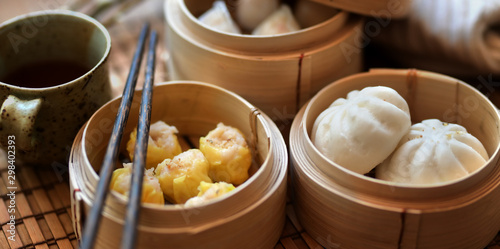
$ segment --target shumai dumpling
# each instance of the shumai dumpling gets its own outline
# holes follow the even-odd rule
[[[170,126],[162,121],[158,121],[150,125],[149,137],[148,144],[146,162],[145,168],[147,169],[155,167],[164,160],[168,158],[172,158],[182,152],[180,144],[176,135],[178,131],[175,126]],[[135,128],[133,132],[130,134],[130,138],[127,144],[127,150],[132,161],[135,147],[137,132],[137,128]]]
[[[164,196],[158,180],[154,174],[153,169],[145,170],[143,182],[141,201],[143,203],[149,203],[164,204]],[[126,163],[123,168],[118,168],[113,171],[112,177],[110,185],[110,189],[111,189],[123,195],[128,196],[130,191],[132,171],[132,163]]]
[[[472,135],[462,126],[455,124],[442,122],[437,119],[429,119],[413,125],[409,133],[404,136],[395,152],[380,165],[376,169],[376,177],[384,180],[401,183],[418,184],[435,184],[450,181],[464,177],[480,168],[488,159],[488,155],[485,148],[479,140]]]
[[[248,173],[252,160],[251,152],[246,142],[244,135],[236,128],[219,123],[216,128],[208,133],[207,136],[200,138],[200,149],[207,159],[210,165],[209,175],[214,182],[222,181],[238,185],[244,182],[249,177]]]
[[[197,189],[200,191],[198,195],[189,199],[185,204],[186,207],[197,206],[224,195],[229,192],[235,189],[233,185],[225,182],[209,183],[202,181]]]
[[[210,183],[212,182],[208,175],[209,167],[209,163],[201,151],[197,149],[190,149],[176,156],[172,159],[166,159],[158,165],[155,171],[156,175],[159,180],[161,187],[166,198],[172,203],[181,204],[185,203],[188,199],[197,195],[199,191],[198,187],[202,181]]]
[[[352,91],[347,95],[347,99],[341,98],[334,101],[331,106],[322,112],[315,121],[311,135],[312,142],[323,155],[332,161],[348,169],[361,174],[367,173],[379,164],[393,152],[401,138],[407,133],[411,126],[409,108],[404,98],[391,88],[382,86],[367,87],[359,91]]]
[[[256,27],[276,10],[278,9],[280,0],[236,0],[236,18],[238,22],[244,29],[251,30],[255,29]]]
[[[219,31],[231,33],[241,34],[241,31],[237,25],[232,18],[230,14],[224,1],[219,0],[214,2],[212,8],[207,11],[199,17],[199,21]]]
[[[275,35],[287,33],[295,31],[300,30],[300,27],[293,14],[289,6],[283,3],[282,5],[253,30],[252,35]]]

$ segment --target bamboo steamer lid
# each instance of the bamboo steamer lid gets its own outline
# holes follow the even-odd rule
[[[327,6],[331,6],[351,12],[367,16],[374,17],[384,18],[389,20],[392,19],[403,18],[407,16],[411,7],[412,0],[309,0],[311,1],[322,4]]]
[[[279,238],[285,219],[287,160],[287,151],[283,138],[276,126],[266,115],[237,95],[221,88],[204,83],[179,81],[162,83],[154,86],[152,112],[152,122],[162,120],[178,129],[181,135],[197,138],[206,134],[220,122],[240,129],[246,137],[253,154],[253,164],[250,170],[251,177],[223,198],[213,202],[196,207],[186,208],[182,205],[163,205],[142,204],[138,230],[138,248],[273,248]],[[101,164],[119,104],[120,97],[109,102],[96,112],[79,133],[72,148],[69,167],[74,231],[80,237],[85,218],[92,204],[98,179],[97,173]],[[102,220],[96,243],[96,248],[119,248],[126,207],[126,199],[112,191],[107,198]],[[131,132],[137,123],[141,93],[136,90],[120,151],[125,152],[126,143]]]
[[[299,220],[310,235],[327,248],[484,248],[494,237],[500,229],[500,167],[499,163],[500,137],[500,117],[494,105],[478,91],[465,83],[450,77],[425,71],[378,69],[344,78],[325,87],[302,108],[295,118],[290,131],[290,149],[292,165],[292,182],[295,199],[294,203]],[[388,86],[396,90],[408,102],[413,122],[419,122],[425,119],[435,118],[460,124],[483,143],[490,157],[486,164],[479,170],[463,179],[443,184],[421,187],[392,183],[352,172],[328,160],[315,148],[310,139],[310,134],[315,118],[337,98],[346,96],[348,92],[376,85]]]
[[[295,113],[313,94],[329,83],[342,77],[362,71],[362,28],[364,18],[341,11],[322,23],[287,34],[270,36],[259,36],[231,34],[217,31],[203,24],[196,18],[211,7],[213,0],[196,1],[192,0],[167,0],[165,4],[166,28],[166,41],[169,52],[168,69],[170,78],[176,80],[197,80],[217,85],[234,92],[243,97],[275,119],[275,113]]]

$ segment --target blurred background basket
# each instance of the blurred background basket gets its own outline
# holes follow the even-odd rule
[[[362,51],[359,47],[362,33],[363,18],[344,11],[340,11],[318,24],[290,33],[268,36],[241,35],[218,31],[201,23],[197,18],[212,6],[213,0],[196,1],[188,0],[165,1],[166,29],[166,41],[169,52],[168,71],[172,80],[196,80],[214,84],[237,93],[255,105],[276,120],[273,113],[288,110],[288,113],[294,113],[317,91],[332,81],[362,70]],[[320,13],[307,13],[312,20]]]

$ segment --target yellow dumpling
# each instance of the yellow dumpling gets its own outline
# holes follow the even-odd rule
[[[197,149],[190,149],[176,156],[172,159],[166,159],[158,165],[155,171],[156,175],[158,178],[165,197],[172,203],[183,204],[190,198],[195,196],[199,193],[198,187],[202,181],[211,183],[212,182],[209,176],[208,177],[209,164],[207,160],[201,151]]]
[[[214,182],[222,181],[238,185],[244,182],[249,177],[248,170],[250,168],[252,160],[251,153],[243,135],[238,129],[219,123],[216,129],[210,131],[206,137],[200,137],[200,148],[210,164],[210,168],[209,175]]]
[[[182,152],[177,136],[174,134],[178,133],[177,127],[167,125],[164,121],[158,121],[150,125],[149,139],[148,144],[147,152],[146,169],[155,167],[164,160],[168,158],[172,158]],[[130,134],[130,138],[127,144],[127,150],[132,161],[133,157],[136,140],[137,132],[137,128]]]
[[[145,170],[141,200],[142,203],[150,203],[163,204],[165,203],[163,193],[158,180],[154,175],[153,169]],[[129,164],[124,164],[124,168],[121,168],[114,170],[111,181],[109,188],[125,196],[129,196],[131,181],[132,167],[132,163],[127,163]]]
[[[222,196],[236,188],[232,185],[225,182],[209,183],[202,181],[197,189],[200,191],[197,196],[190,198],[185,204],[186,207],[195,206],[200,205],[218,197]]]

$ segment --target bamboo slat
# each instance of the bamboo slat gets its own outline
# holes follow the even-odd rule
[[[69,187],[66,173],[66,179],[57,180],[56,172],[51,169],[37,169],[20,165],[16,167],[16,179],[18,182],[18,188],[15,194],[15,213],[9,213],[9,205],[10,197],[3,193],[1,196],[3,201],[0,204],[0,223],[2,226],[2,232],[0,235],[0,248],[75,248],[72,244],[77,245],[76,238],[72,228],[71,215],[68,211],[70,207],[70,201],[68,192]],[[10,233],[7,231],[11,228],[8,223],[12,214],[16,215],[14,220],[16,229],[15,242],[9,239]],[[5,168],[0,168],[1,173],[7,172]]]

